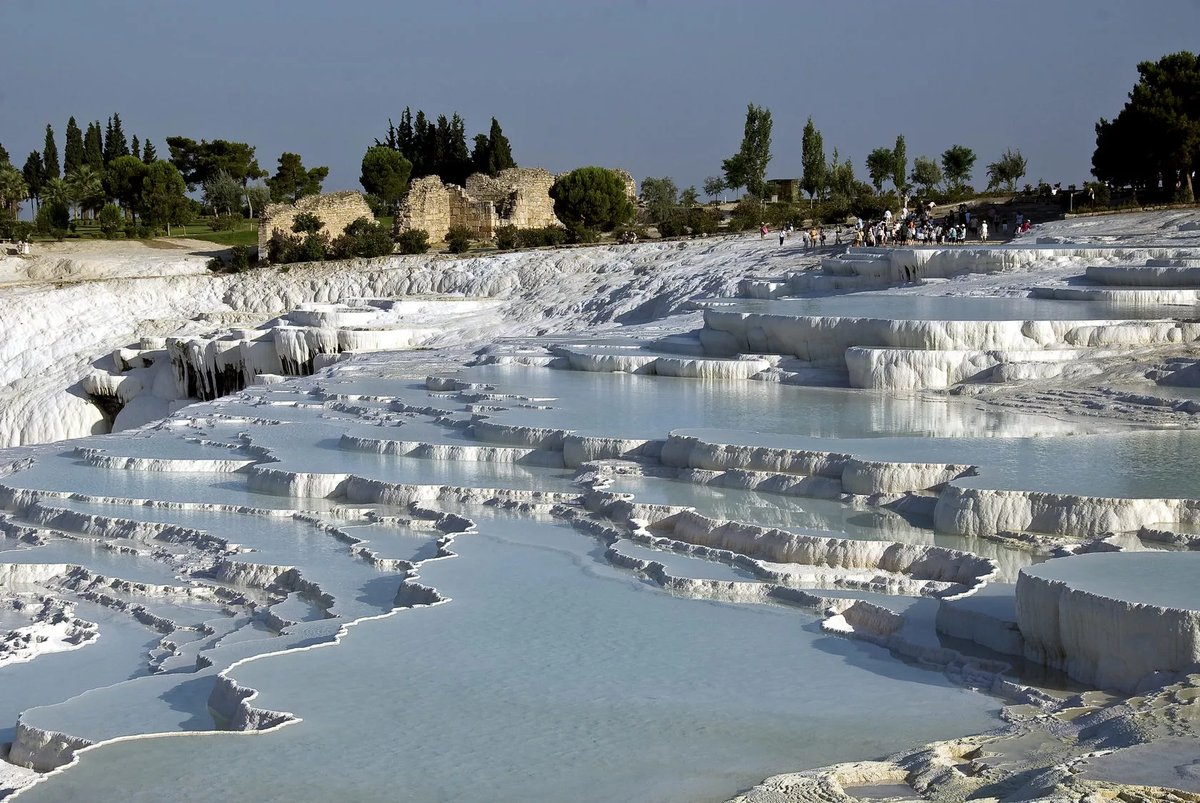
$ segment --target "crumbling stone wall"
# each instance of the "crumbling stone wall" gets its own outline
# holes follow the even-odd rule
[[[628,200],[636,205],[638,200],[636,181],[630,173],[621,168],[617,168],[612,170],[624,181],[625,185],[626,193]]]
[[[295,204],[272,204],[265,207],[259,218],[259,262],[267,261],[269,241],[276,229],[291,235],[294,219],[299,213],[307,212],[316,215],[324,224],[323,232],[327,232],[331,239],[340,236],[351,222],[363,216],[373,220],[373,213],[359,191],[342,191],[303,197]]]
[[[482,173],[469,176],[465,187],[442,183],[437,176],[428,176],[414,181],[395,221],[395,234],[414,229],[424,229],[432,242],[441,241],[451,227],[461,225],[471,229],[478,239],[492,239],[498,227],[508,225],[523,229],[562,225],[554,214],[553,201],[548,194],[556,176],[541,168],[512,168],[501,171],[495,178]]]
[[[465,188],[452,184],[443,184],[438,176],[426,176],[413,182],[396,218],[394,228],[395,234],[414,229],[425,229],[431,242],[441,242],[450,228],[461,225],[471,229],[479,240],[493,239],[497,227],[508,225],[521,229],[563,226],[554,214],[553,201],[549,194],[557,176],[539,168],[510,168],[502,171],[495,177],[480,173],[474,174],[467,179]],[[617,173],[625,183],[627,196],[636,204],[636,182],[628,172],[617,169]]]

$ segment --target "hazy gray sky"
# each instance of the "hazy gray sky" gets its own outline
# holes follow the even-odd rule
[[[127,134],[151,139],[163,157],[168,134],[249,141],[267,169],[284,150],[299,152],[308,166],[330,166],[326,190],[356,188],[362,153],[408,105],[432,115],[460,112],[472,137],[498,117],[519,164],[559,171],[590,164],[627,168],[637,177],[671,175],[682,188],[714,174],[739,145],[747,102],[768,105],[774,118],[772,177],[799,175],[801,130],[810,114],[823,134],[828,156],[836,145],[864,179],[866,153],[906,135],[908,156],[937,155],[953,143],[968,145],[979,154],[974,183],[985,185],[984,165],[1007,147],[1019,148],[1029,160],[1029,180],[1080,182],[1088,178],[1096,119],[1116,115],[1136,77],[1136,62],[1197,46],[1200,6],[1198,0],[1007,0],[825,1],[616,0],[601,3],[539,0],[403,2],[375,0],[256,2],[221,0],[181,3],[168,0],[0,0],[0,139],[19,167],[30,150],[41,149],[46,122],[53,123],[61,153],[68,116],[81,124],[120,112]]]

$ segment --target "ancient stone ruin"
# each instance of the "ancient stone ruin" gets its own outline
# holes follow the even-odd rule
[[[557,176],[539,168],[510,168],[502,171],[495,177],[480,173],[469,176],[464,187],[442,182],[438,176],[426,176],[413,182],[396,218],[395,234],[414,229],[425,229],[431,241],[440,242],[451,227],[466,226],[481,240],[493,239],[497,228],[508,224],[522,230],[562,225],[555,215],[553,200],[549,194]],[[614,171],[623,179],[630,201],[636,201],[636,182],[628,172],[620,169]]]
[[[324,230],[333,239],[342,234],[347,225],[362,217],[374,220],[372,211],[359,191],[340,191],[331,193],[303,197],[294,204],[271,204],[264,209],[260,217],[258,238],[260,262],[267,262],[269,243],[274,232],[278,230],[285,234],[291,234],[294,220],[298,214],[306,212],[316,215],[324,224]]]
[[[562,225],[555,216],[549,192],[555,180],[554,174],[539,168],[512,168],[501,171],[495,178],[479,172],[467,178],[466,188],[453,184],[443,184],[437,175],[426,176],[413,182],[396,218],[395,227],[396,234],[413,229],[424,229],[432,242],[441,241],[451,227],[464,226],[472,230],[477,239],[492,239],[498,227],[510,225],[523,229]]]

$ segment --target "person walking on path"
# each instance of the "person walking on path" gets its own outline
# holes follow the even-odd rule
[[[784,244],[786,237],[786,231],[781,228],[778,233],[779,245],[782,247]]]
[[[988,224],[986,220],[981,222],[980,231],[980,237],[981,241],[987,241],[989,237],[988,230]]]
[[[765,236],[769,231],[768,225],[764,224],[761,229],[760,236],[760,240],[765,240]]]

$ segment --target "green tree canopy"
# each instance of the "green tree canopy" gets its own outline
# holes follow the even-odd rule
[[[681,191],[679,198],[679,206],[686,208],[690,208],[698,205],[699,195],[694,185],[690,186]]]
[[[141,189],[141,208],[143,219],[153,226],[166,228],[169,236],[171,225],[186,224],[191,218],[191,206],[186,195],[186,183],[174,165],[166,161],[157,161],[151,165],[147,166],[130,156],[117,159],[114,164],[128,158],[141,164],[145,173]]]
[[[220,170],[203,184],[203,192],[204,204],[210,208],[214,214],[240,214],[244,192],[241,184],[237,181],[225,170]]]
[[[104,172],[104,184],[108,197],[115,199],[122,208],[129,214],[135,209],[142,194],[142,184],[147,174],[147,166],[139,160],[129,155],[118,157],[108,164]]]
[[[736,192],[741,187],[745,186],[747,182],[745,161],[740,153],[722,161],[722,170],[724,174],[723,185]]]
[[[362,160],[360,182],[367,192],[379,199],[393,214],[407,190],[412,167],[411,163],[400,151],[385,146],[377,145],[368,148]]]
[[[828,188],[832,199],[843,203],[855,198],[857,182],[850,159],[841,163],[838,150],[835,146],[833,159],[826,170]]]
[[[584,167],[572,171],[558,178],[551,189],[550,195],[554,200],[555,215],[568,226],[574,224],[590,229],[610,231],[617,226],[632,219],[635,211],[633,205],[627,198],[625,183],[616,172],[601,167]]]
[[[713,199],[720,195],[726,188],[726,183],[721,177],[715,176],[708,176],[703,183],[703,188],[704,194]]]
[[[89,123],[84,139],[84,161],[95,168],[100,169],[104,166],[102,137],[99,122]]]
[[[1172,191],[1177,184],[1186,200],[1194,200],[1193,172],[1200,160],[1200,56],[1185,51],[1164,56],[1156,62],[1145,61],[1137,65],[1139,79],[1129,94],[1129,99],[1117,117],[1111,122],[1101,119],[1096,128],[1096,148],[1093,155],[1093,173],[1098,179],[1115,184],[1154,189],[1161,182],[1165,190]]]
[[[894,154],[891,149],[883,148],[876,148],[867,156],[866,163],[868,174],[877,193],[882,192],[883,183],[894,175]]]
[[[131,144],[131,155],[139,159],[142,159],[141,148],[140,142],[138,137],[134,134]]]
[[[944,151],[941,157],[941,163],[946,179],[956,188],[960,188],[970,182],[973,168],[977,158],[973,150],[962,145],[954,145]]]
[[[29,189],[25,181],[23,174],[9,163],[5,162],[0,165],[0,206],[9,211],[15,213],[24,199],[29,196]]]
[[[57,146],[55,142],[53,130],[50,124],[46,125],[44,147],[42,153],[42,161],[45,176],[49,179],[60,178],[61,174],[60,165]]]
[[[74,199],[81,209],[95,213],[103,207],[107,199],[101,171],[83,162],[66,176]]]
[[[724,163],[727,178],[733,186],[745,186],[749,192],[760,198],[766,193],[765,178],[767,166],[772,157],[770,150],[772,128],[773,124],[770,109],[748,103],[743,139],[739,152]],[[741,179],[737,185],[732,184],[735,179]]]
[[[115,113],[110,117],[106,128],[103,149],[104,160],[106,165],[119,158],[130,155],[128,143],[119,114]]]
[[[918,156],[913,163],[913,169],[909,179],[915,184],[921,186],[926,193],[943,180],[943,173],[937,162],[933,159],[925,156]]]
[[[84,161],[84,152],[83,135],[72,115],[69,119],[66,130],[63,160],[63,172],[68,175],[75,171]]]
[[[905,178],[908,168],[905,140],[903,134],[897,137],[893,153],[893,166],[892,181],[899,196],[904,194],[910,190]]]
[[[989,179],[989,188],[994,188],[1004,184],[1009,191],[1013,191],[1018,180],[1025,176],[1027,168],[1026,160],[1019,151],[1007,149],[997,161],[989,164],[986,169]]]
[[[141,157],[143,162],[148,165],[154,163],[157,159],[156,150],[153,145],[148,139],[143,144],[143,148]]]
[[[809,117],[804,129],[802,139],[802,156],[803,172],[801,182],[801,188],[810,195],[810,202],[819,193],[823,192],[827,184],[826,170],[827,166],[824,150],[822,136]]]
[[[46,179],[39,151],[31,151],[24,164],[22,172],[29,191],[29,197],[36,203],[40,200],[42,187]]]
[[[653,222],[661,222],[674,210],[678,202],[678,190],[675,183],[670,176],[661,178],[647,177],[642,181],[641,190],[641,198]]]
[[[285,152],[279,157],[277,173],[266,181],[270,188],[272,200],[278,202],[294,202],[305,196],[320,193],[322,183],[328,175],[329,167],[305,168],[299,155],[294,153]]]
[[[517,167],[513,157],[509,140],[504,134],[496,118],[492,116],[488,139],[488,152],[489,156],[487,173],[494,176],[503,170]]]

